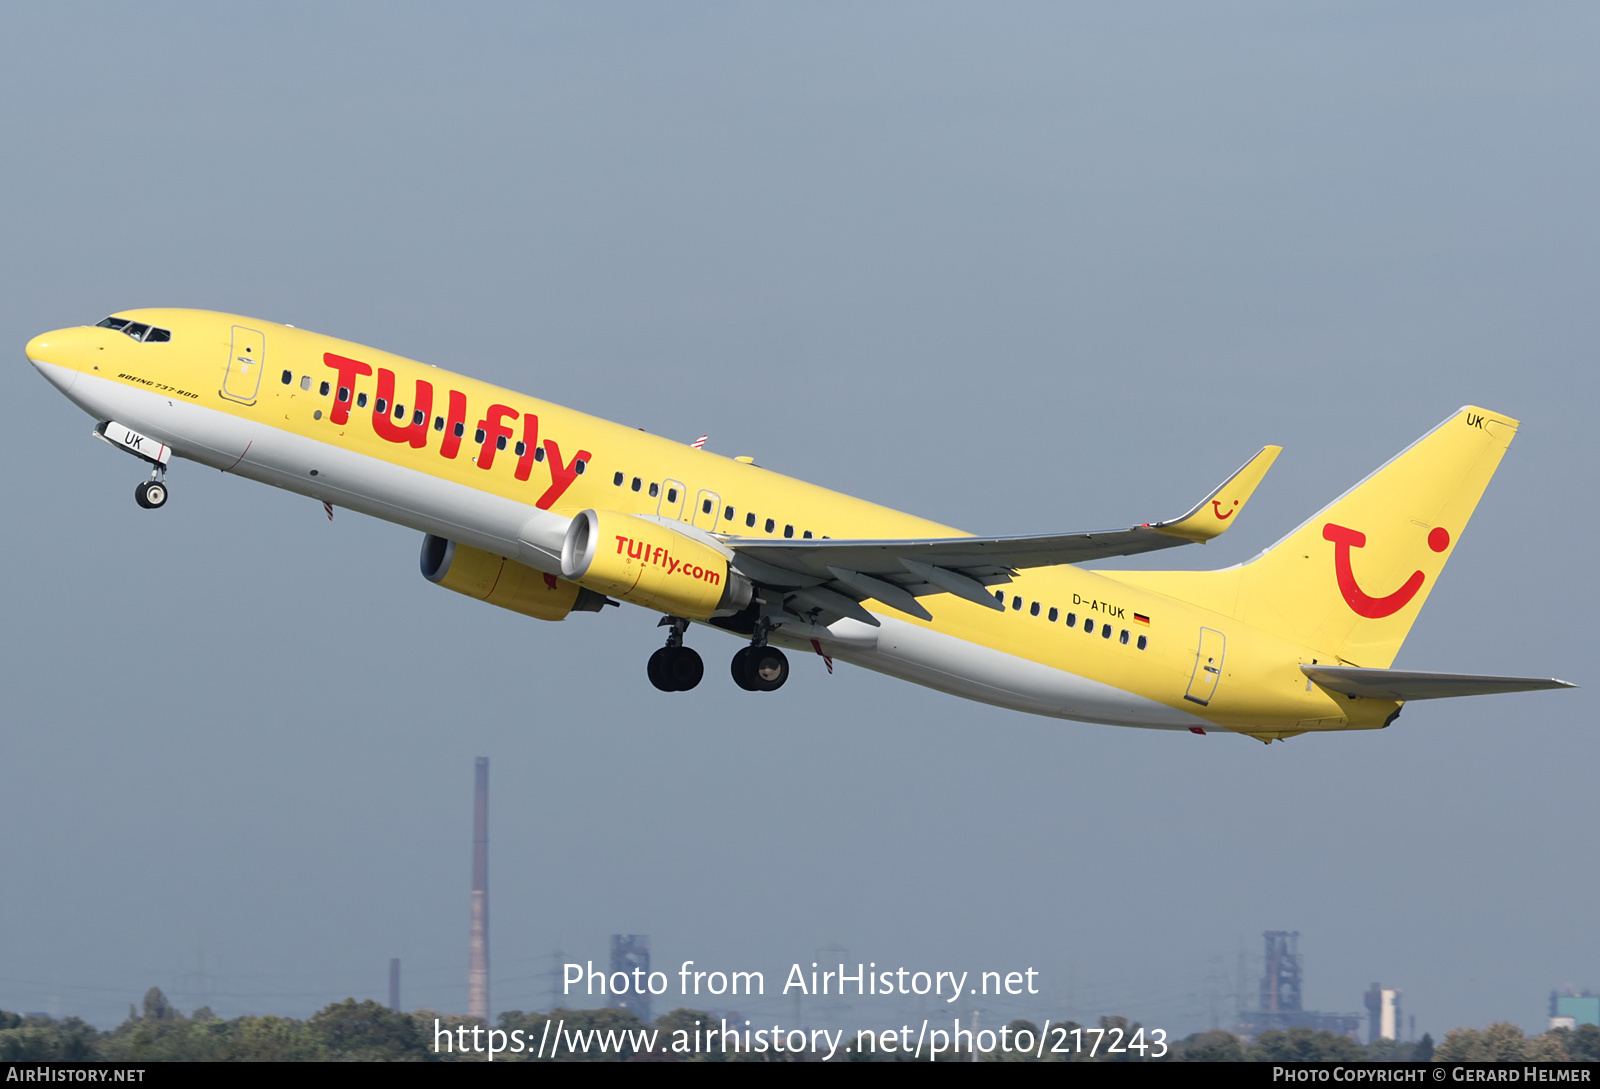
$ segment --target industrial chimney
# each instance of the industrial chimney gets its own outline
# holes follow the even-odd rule
[[[468,1016],[488,1021],[489,1015],[488,914],[487,908],[488,757],[477,757],[475,764],[475,781],[469,977]]]

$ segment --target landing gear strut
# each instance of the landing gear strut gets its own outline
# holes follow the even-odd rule
[[[666,692],[691,690],[699,684],[704,674],[704,666],[700,655],[692,649],[683,645],[683,636],[689,621],[680,618],[670,617],[663,620],[671,626],[666,645],[654,652],[648,661],[647,674],[652,684],[659,690]]]
[[[775,691],[785,683],[789,674],[789,663],[782,651],[765,643],[769,626],[763,621],[758,621],[752,644],[736,653],[731,661],[731,673],[736,685],[747,691]]]

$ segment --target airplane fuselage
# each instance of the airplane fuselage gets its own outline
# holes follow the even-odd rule
[[[112,328],[84,327],[45,334],[29,344],[28,358],[61,392],[98,421],[113,421],[171,448],[177,456],[506,557],[549,574],[560,574],[562,540],[574,514],[590,508],[653,518],[709,538],[950,538],[962,531],[781,475],[775,472],[369,347],[276,323],[200,310],[123,311],[119,316],[171,331],[167,342],[141,342]],[[797,622],[773,631],[772,642],[835,658],[971,699],[1036,714],[1111,724],[1182,730],[1222,727],[1251,732],[1379,728],[1399,709],[1394,701],[1346,698],[1309,683],[1299,667],[1330,660],[1328,653],[1103,573],[1067,565],[1025,570],[997,589],[1006,607],[997,611],[946,593],[928,622],[869,604],[878,626],[847,618],[825,625]]]

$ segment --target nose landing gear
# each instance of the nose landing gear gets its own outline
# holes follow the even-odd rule
[[[146,509],[158,509],[166,503],[168,496],[167,487],[164,480],[164,466],[156,474],[152,473],[152,479],[144,481],[137,485],[135,491],[135,499],[140,507]]]
[[[689,623],[685,619],[668,617],[663,621],[672,627],[666,645],[652,654],[647,664],[647,674],[652,684],[659,690],[666,692],[691,690],[699,684],[704,674],[703,661],[698,653],[683,644],[683,635]]]
[[[142,460],[152,466],[150,478],[138,484],[135,490],[135,498],[140,508],[157,509],[165,505],[168,497],[165,475],[172,451],[168,446],[109,419],[98,424],[93,433],[99,439]]]

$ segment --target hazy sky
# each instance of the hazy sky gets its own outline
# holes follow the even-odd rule
[[[600,960],[612,931],[651,934],[657,965],[782,970],[833,943],[883,967],[1039,971],[1040,996],[987,1004],[985,1017],[1131,1015],[1181,1036],[1229,1008],[1241,949],[1257,956],[1263,929],[1300,931],[1308,1007],[1355,1011],[1372,980],[1402,988],[1420,1033],[1507,1019],[1540,1030],[1552,986],[1600,987],[1593,611],[1596,595],[1597,82],[1600,12],[1592,4],[674,5],[6,5],[0,9],[0,331],[12,451],[0,708],[0,1008],[75,1013],[107,1028],[152,984],[183,1006],[302,1015],[343,996],[384,998],[388,958],[403,957],[406,1006],[465,1009],[472,757],[490,756],[493,1008],[547,1007],[551,951]],[[1266,441],[1287,448],[1239,526],[1222,541],[1143,564],[1223,567],[1262,548],[1464,403],[1483,404],[1524,424],[1396,666],[1565,677],[1586,690],[1413,704],[1390,730],[1274,743],[1066,723],[1002,711],[801,656],[782,693],[746,694],[725,675],[736,639],[697,630],[708,678],[693,694],[661,695],[644,677],[656,616],[631,607],[545,625],[438,590],[418,576],[418,535],[182,462],[160,513],[135,507],[140,465],[90,438],[91,421],[26,366],[21,347],[32,334],[146,304],[228,309],[368,343],[688,441],[981,533],[1099,529],[1175,515]],[[858,998],[844,1022],[896,1024],[914,1007]],[[745,1012],[791,1012],[773,996]]]

